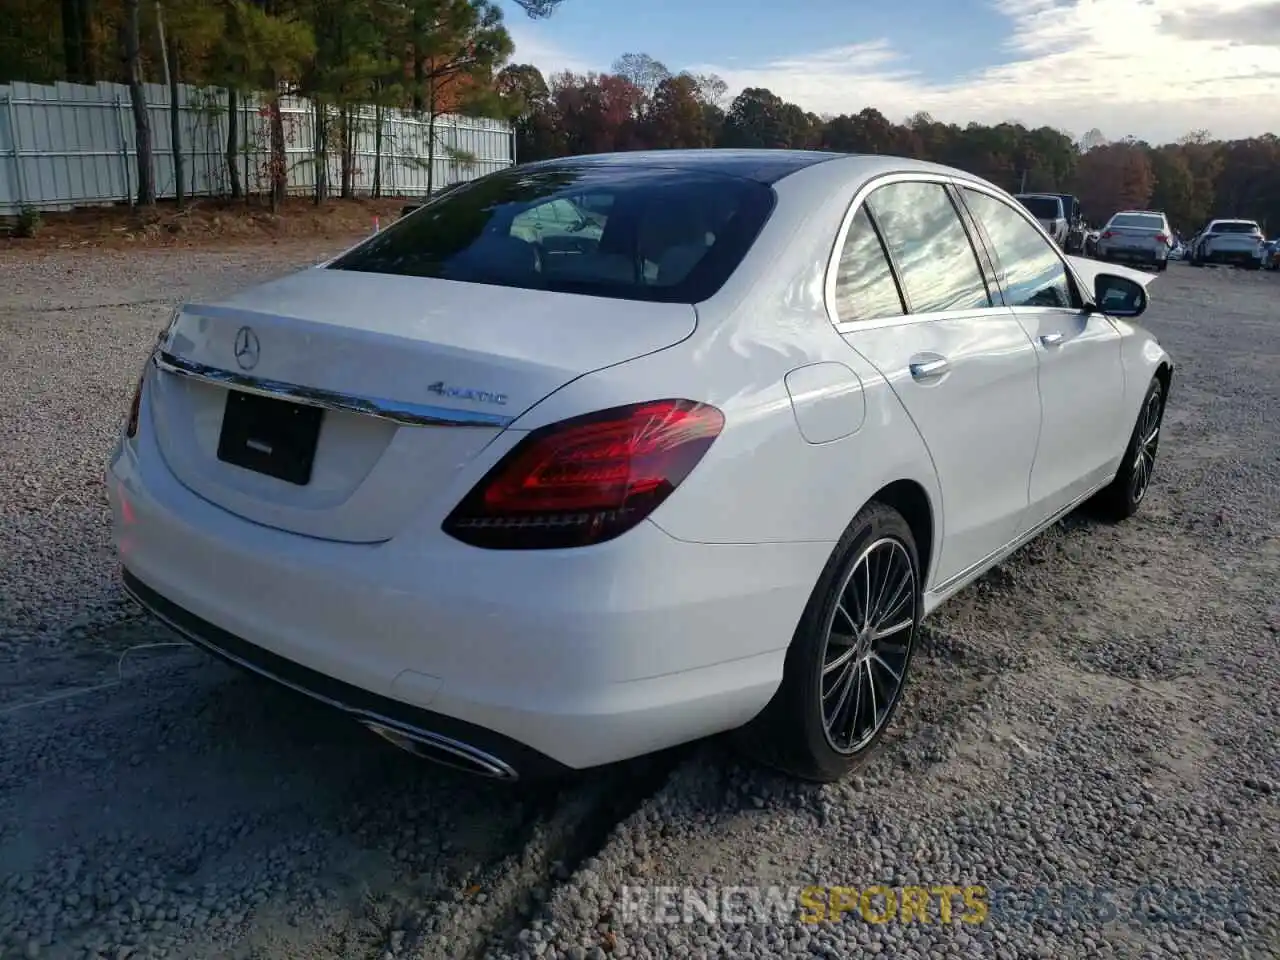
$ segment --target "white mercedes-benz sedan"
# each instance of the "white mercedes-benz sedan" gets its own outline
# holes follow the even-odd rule
[[[587,768],[734,729],[759,758],[808,780],[840,779],[869,754],[899,705],[921,620],[954,593],[1086,500],[1115,520],[1133,514],[1148,491],[1173,364],[1154,338],[1131,321],[1145,310],[1151,275],[1066,257],[1010,194],[958,170],[894,157],[807,152],[702,150],[588,156],[517,166],[451,190],[333,260],[214,303],[187,303],[175,313],[147,361],[106,475],[125,589],[145,607],[197,646],[337,708],[412,753],[500,779]]]

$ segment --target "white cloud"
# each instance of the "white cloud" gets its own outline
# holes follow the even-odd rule
[[[506,25],[516,47],[511,63],[532,63],[547,77],[566,70],[578,73],[608,69],[608,65],[595,64],[566,50],[549,38],[547,29],[531,22],[524,18],[513,15],[507,18]]]
[[[993,0],[996,9],[1011,20],[1013,36],[996,54],[1010,61],[943,84],[933,83],[907,68],[899,53],[884,40],[842,47],[751,66],[737,62],[687,65],[689,70],[717,72],[727,81],[731,95],[748,86],[763,87],[816,113],[847,113],[872,105],[896,122],[922,109],[940,120],[959,123],[1017,120],[1032,125],[1047,124],[1080,135],[1095,126],[1114,139],[1130,134],[1155,141],[1170,141],[1193,129],[1207,129],[1217,137],[1240,137],[1280,131],[1276,92],[1280,85],[1280,47],[1247,23],[1270,23],[1270,10],[1280,19],[1280,0],[1216,0],[1188,16],[1186,0]],[[545,42],[541,31],[522,25],[516,29],[517,59],[548,69],[603,69],[608,65],[586,64]]]

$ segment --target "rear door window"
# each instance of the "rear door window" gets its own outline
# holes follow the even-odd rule
[[[901,182],[886,185],[873,191],[866,202],[900,274],[911,312],[922,313],[989,308],[992,302],[981,273],[978,258],[959,215],[944,186],[933,182]]]
[[[554,164],[529,168],[512,168],[475,181],[438,198],[330,264],[331,269],[425,277],[639,300],[695,303],[711,297],[731,275],[754,242],[774,207],[773,189],[755,181],[706,171],[635,165]]]

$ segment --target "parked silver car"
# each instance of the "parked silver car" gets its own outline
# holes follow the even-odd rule
[[[1096,258],[1105,261],[1149,265],[1160,271],[1167,269],[1170,252],[1174,246],[1173,231],[1164,212],[1131,210],[1118,212],[1107,222],[1098,239]]]
[[[1231,264],[1254,270],[1261,269],[1265,260],[1264,249],[1265,239],[1257,222],[1249,220],[1222,219],[1211,221],[1193,243],[1191,259],[1192,266],[1202,266],[1206,264]]]
[[[1014,198],[1037,219],[1046,232],[1061,248],[1065,246],[1070,226],[1068,215],[1062,196],[1053,194],[1018,194]]]

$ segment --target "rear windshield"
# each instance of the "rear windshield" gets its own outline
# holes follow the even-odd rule
[[[1258,224],[1252,222],[1242,221],[1224,221],[1212,225],[1210,229],[1211,233],[1226,233],[1249,234],[1261,232]]]
[[[1058,219],[1062,216],[1060,199],[1047,197],[1019,197],[1019,201],[1036,219],[1043,220]]]
[[[508,169],[469,183],[437,198],[330,264],[329,269],[413,276],[646,301],[695,303],[713,296],[745,256],[773,209],[774,191],[758,182],[702,171],[642,166],[556,165]]]
[[[1135,214],[1116,214],[1107,226],[1114,228],[1130,228],[1154,230],[1163,230],[1163,221],[1161,217],[1153,215]]]

